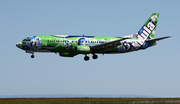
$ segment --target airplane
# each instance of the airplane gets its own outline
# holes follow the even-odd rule
[[[65,57],[73,57],[80,54],[84,54],[85,55],[84,60],[87,61],[89,60],[89,56],[86,55],[90,54],[94,55],[92,56],[93,60],[98,58],[97,54],[114,54],[131,52],[141,50],[147,49],[149,47],[156,45],[158,41],[164,39],[169,38],[172,36],[168,36],[159,38],[154,38],[155,33],[159,16],[159,13],[153,13],[150,17],[140,29],[137,33],[121,37],[111,37],[93,36],[89,36],[81,35],[83,36],[63,35],[40,35],[29,37],[26,38],[22,41],[16,44],[17,47],[23,50],[27,53],[28,53],[32,54],[30,58],[34,58],[34,52],[46,52],[59,53],[60,56]]]

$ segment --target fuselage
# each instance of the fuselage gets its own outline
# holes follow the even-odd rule
[[[26,51],[28,53],[32,53],[31,58],[34,58],[34,52],[50,52],[59,53],[60,56],[67,57],[73,57],[79,54],[83,54],[85,55],[84,59],[86,62],[90,58],[86,55],[89,54],[93,54],[93,59],[97,59],[97,57],[99,56],[95,55],[99,53],[104,54],[123,53],[135,51],[143,49],[145,49],[156,44],[158,40],[161,40],[170,37],[166,37],[155,39],[154,38],[155,33],[158,20],[159,16],[159,13],[153,13],[150,17],[140,29],[137,33],[122,37],[112,37],[88,36],[84,36],[60,35],[39,35],[25,38],[24,40],[16,44],[17,47],[21,49]]]
[[[22,49],[29,53],[38,52],[47,52],[66,53],[72,53],[72,55],[75,51],[75,47],[80,46],[82,47],[81,51],[82,50],[90,51],[86,53],[104,53],[102,54],[111,53],[121,53],[135,51],[134,47],[131,46],[132,43],[136,41],[136,38],[133,38],[125,40],[120,43],[122,44],[118,46],[113,48],[104,50],[103,52],[98,50],[93,50],[92,52],[89,48],[85,48],[91,46],[105,43],[119,39],[123,38],[121,37],[108,37],[90,36],[80,36],[62,35],[41,35],[37,36],[29,37],[26,38],[22,41],[18,43],[17,42],[17,47]],[[140,49],[144,49],[154,44],[149,44],[145,46],[140,48]],[[78,54],[80,53],[75,53],[75,55]]]

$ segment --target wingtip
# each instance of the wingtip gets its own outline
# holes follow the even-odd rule
[[[173,36],[167,36],[164,38],[171,38]]]

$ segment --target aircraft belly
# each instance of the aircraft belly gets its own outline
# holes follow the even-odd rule
[[[33,52],[51,52],[53,51],[42,49],[44,50],[38,50]]]

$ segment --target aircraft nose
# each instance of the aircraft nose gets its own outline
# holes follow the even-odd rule
[[[20,48],[19,47],[18,42],[17,44],[16,42],[16,47]]]
[[[19,42],[15,45],[19,48],[21,48],[21,42]]]

